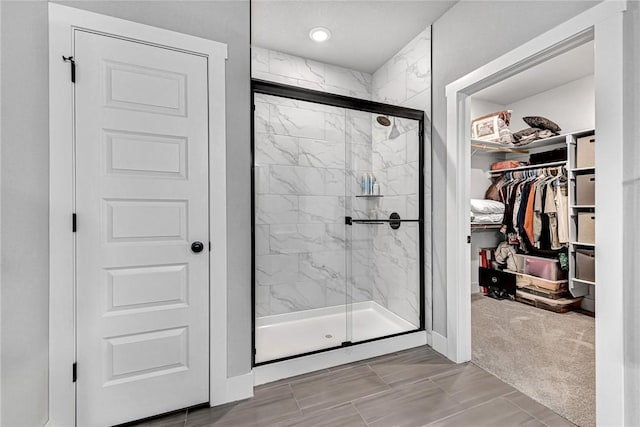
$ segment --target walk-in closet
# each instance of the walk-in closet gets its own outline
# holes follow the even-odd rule
[[[474,94],[471,98],[471,157],[469,215],[471,234],[472,345],[474,362],[579,425],[594,425],[595,385],[595,236],[595,187],[596,171],[594,149],[596,141],[594,87],[594,42],[587,42]]]

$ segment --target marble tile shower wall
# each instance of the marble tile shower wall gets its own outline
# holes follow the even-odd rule
[[[347,114],[344,109],[258,94],[255,100],[255,136],[256,194],[255,201],[256,241],[256,308],[258,316],[279,314],[345,304],[347,295],[346,234],[344,220],[349,198],[345,165],[347,135],[370,139],[371,124],[357,115]],[[352,238],[354,275],[367,274],[372,241],[368,234],[358,230],[350,231],[354,233]],[[372,300],[371,280],[358,280],[358,286],[350,290],[354,301]]]
[[[255,123],[256,204],[256,313],[258,317],[346,304],[347,290],[353,301],[372,301],[371,254],[373,242],[370,231],[364,228],[350,229],[351,258],[347,259],[344,216],[354,208],[364,215],[364,201],[352,199],[356,173],[348,172],[345,166],[352,163],[367,171],[371,171],[371,114],[364,113],[258,94],[256,98]],[[368,74],[253,46],[252,51],[252,77],[264,80],[365,99],[371,99],[372,77]],[[347,283],[347,261],[350,265],[351,283]]]
[[[400,229],[394,231],[387,227],[378,227],[374,232],[373,238],[372,267],[374,301],[417,326],[420,318],[419,271],[419,254],[418,225],[403,223]],[[393,211],[400,213],[401,218],[418,218],[418,172],[418,130],[416,121],[396,119],[396,123],[401,135],[393,140],[388,138],[390,130],[373,124],[372,167],[381,184],[385,197],[380,200],[379,215],[386,218]],[[424,145],[425,165],[430,165],[430,127],[429,120],[431,113],[431,27],[428,27],[374,73],[372,81],[372,100],[424,110],[426,114]],[[430,215],[425,216],[425,282],[427,330],[430,330],[431,290],[431,230]],[[424,183],[425,213],[430,212],[430,176],[427,172]]]
[[[370,100],[372,92],[372,75],[367,73],[327,64],[258,47],[252,45],[252,77],[258,79],[269,81],[347,96]]]
[[[357,218],[366,218],[375,207],[380,218],[396,211],[404,218],[416,218],[418,214],[418,139],[416,122],[398,119],[396,123],[401,135],[392,141],[388,139],[389,128],[380,127],[370,113],[336,109],[273,97],[259,96],[256,100],[256,244],[257,316],[270,315],[345,304],[347,286],[355,301],[375,301],[414,324],[419,326],[419,305],[418,226],[404,223],[397,232],[384,225],[344,227],[343,218],[347,211]],[[252,77],[260,79],[425,110],[430,115],[430,28],[419,35],[372,76],[367,74],[256,47],[252,48]],[[363,172],[375,172],[385,197],[379,199],[353,198],[359,191],[359,180]],[[342,174],[343,186],[340,194],[332,181]],[[344,121],[344,135],[335,127],[341,114]],[[347,262],[351,267],[352,283],[346,284]],[[345,252],[347,242],[351,242],[350,252]]]
[[[384,224],[373,229],[372,272],[374,301],[416,326],[420,325],[419,256],[419,227],[414,223],[402,223],[400,229],[394,230]],[[390,127],[373,126],[372,171],[380,182],[384,197],[378,200],[378,217],[389,218],[392,212],[396,212],[404,219],[417,219],[419,215],[418,196],[419,184],[418,141],[418,121],[394,118],[400,136],[389,139]]]

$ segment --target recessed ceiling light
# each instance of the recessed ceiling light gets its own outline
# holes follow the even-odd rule
[[[318,42],[322,42],[326,41],[331,38],[331,33],[327,28],[321,27],[316,27],[312,29],[311,29],[309,33],[309,37],[314,41]]]

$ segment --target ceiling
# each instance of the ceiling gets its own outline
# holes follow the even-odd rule
[[[416,1],[390,1],[372,0],[364,1],[342,0],[251,0],[251,28],[253,45],[294,55],[369,73],[374,72],[418,34],[431,24],[458,1],[457,0],[441,1],[430,0]],[[308,34],[311,29],[318,26],[328,27],[332,34],[331,39],[323,43],[317,43],[310,40]]]
[[[517,74],[494,85],[475,93],[473,97],[505,106],[517,101],[560,86],[584,77],[594,74],[594,43],[591,41]]]

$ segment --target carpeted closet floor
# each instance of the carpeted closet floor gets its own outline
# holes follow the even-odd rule
[[[472,332],[473,362],[517,389],[581,427],[595,426],[595,319],[575,312],[559,314],[528,306],[518,302],[507,300],[500,301],[476,294],[472,298]]]

